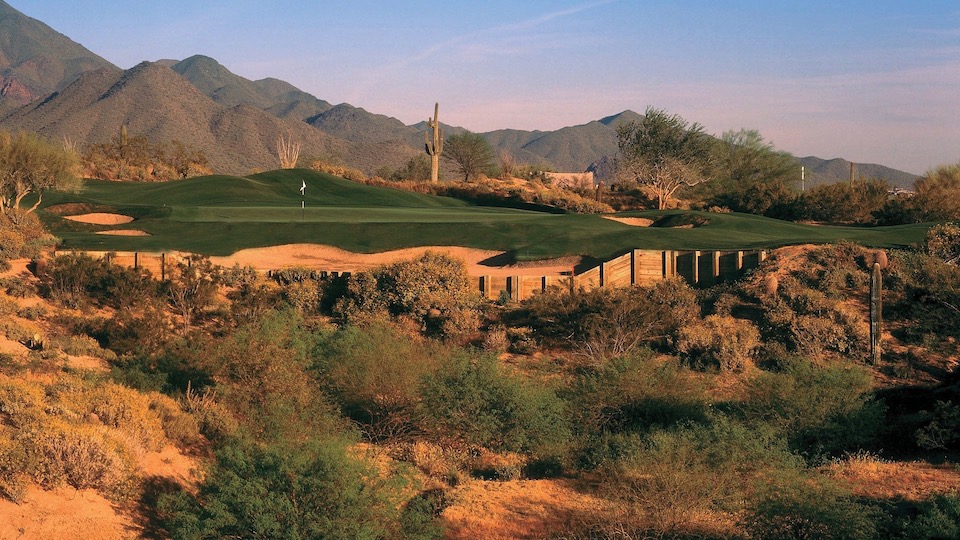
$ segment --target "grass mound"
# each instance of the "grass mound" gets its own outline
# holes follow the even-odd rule
[[[648,218],[660,226],[652,228],[633,227],[594,215],[553,213],[471,204],[461,200],[357,183],[314,171],[297,169],[267,172],[246,177],[209,176],[163,183],[127,183],[87,181],[78,194],[52,193],[45,196],[40,216],[66,249],[133,251],[180,250],[209,255],[229,255],[241,249],[298,243],[324,244],[355,252],[370,253],[419,246],[446,245],[514,252],[518,261],[580,255],[605,258],[628,249],[756,249],[803,243],[828,243],[843,239],[873,246],[900,246],[920,242],[929,225],[865,228],[810,226],[743,214],[713,214],[684,211],[627,212],[617,216]],[[110,227],[75,223],[62,218],[64,207],[105,209],[135,218],[139,229],[150,235],[137,237],[98,234]]]

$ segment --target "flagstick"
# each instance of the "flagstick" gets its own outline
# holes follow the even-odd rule
[[[303,222],[304,218],[304,202],[302,199],[301,204],[301,219]]]

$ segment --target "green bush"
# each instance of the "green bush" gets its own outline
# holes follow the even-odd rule
[[[960,494],[953,493],[934,496],[931,500],[920,503],[917,514],[904,521],[901,525],[898,536],[904,540],[929,540],[952,539],[960,538]]]
[[[677,345],[678,350],[689,357],[694,365],[703,366],[716,366],[722,371],[734,371],[743,369],[752,358],[760,345],[760,333],[751,322],[727,316],[710,315],[700,321],[685,326],[680,329]]]
[[[422,408],[425,426],[432,436],[439,439],[456,440],[497,450],[528,452],[536,456],[551,455],[559,451],[567,440],[569,431],[565,420],[563,403],[551,389],[527,383],[502,371],[493,356],[461,353],[451,358],[434,374],[426,378],[423,390]]]
[[[434,345],[409,338],[387,323],[372,323],[361,328],[349,326],[326,336],[314,352],[314,368],[323,388],[336,400],[344,414],[361,425],[365,435],[372,440],[380,440],[408,435],[417,429],[417,407],[420,400],[424,377],[434,373],[440,364],[444,352]]]
[[[623,506],[626,514],[637,520],[633,525],[668,535],[696,529],[702,519],[720,512],[736,513],[742,509],[742,502],[750,493],[750,479],[770,475],[791,474],[800,468],[800,463],[788,450],[783,440],[770,430],[757,430],[714,413],[703,425],[690,423],[665,429],[655,429],[643,436],[633,435],[631,444],[624,445],[625,452],[617,459],[606,461],[599,469],[603,492]]]
[[[196,499],[184,493],[161,496],[158,510],[164,526],[174,539],[199,538],[284,538],[375,539],[387,537],[398,520],[396,507],[388,502],[386,491],[376,485],[372,473],[347,456],[344,446],[333,443],[314,443],[287,449],[265,447],[234,441],[217,452],[216,463],[202,484]]]
[[[808,539],[837,540],[869,540],[878,537],[878,523],[881,517],[875,509],[860,503],[839,487],[824,479],[799,476],[789,476],[768,486],[750,501],[741,523],[751,539],[766,540],[804,540]]]
[[[463,261],[438,253],[428,252],[417,259],[397,262],[383,267],[371,273],[362,272],[351,276],[344,295],[337,303],[336,313],[348,321],[384,312],[414,321],[428,335],[443,337],[454,337],[475,331],[479,324],[479,315],[477,309],[479,298],[471,285]]]
[[[930,421],[916,432],[916,439],[918,447],[928,450],[940,449],[947,450],[952,450],[960,447],[960,407],[947,401],[937,401],[934,411],[930,415]]]
[[[747,418],[769,423],[787,437],[793,449],[812,459],[860,449],[869,449],[876,441],[882,426],[885,410],[882,404],[872,399],[872,378],[866,370],[857,366],[830,365],[819,367],[805,359],[792,357],[782,361],[779,372],[762,372],[748,382],[747,389],[748,397],[742,405]]]

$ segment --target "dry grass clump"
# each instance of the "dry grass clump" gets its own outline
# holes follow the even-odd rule
[[[113,499],[131,497],[135,486],[138,460],[148,451],[158,451],[166,445],[168,438],[181,442],[196,441],[199,435],[195,420],[181,411],[174,400],[156,393],[146,394],[109,382],[98,382],[65,375],[46,381],[0,375],[0,495],[16,501],[22,496],[29,482],[34,482],[45,488],[54,488],[66,484],[78,489],[92,488]]]

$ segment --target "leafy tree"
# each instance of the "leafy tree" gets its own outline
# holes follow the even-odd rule
[[[776,211],[778,207],[795,197],[792,184],[797,166],[793,157],[788,153],[775,150],[772,144],[766,141],[758,131],[743,129],[739,131],[727,131],[721,137],[721,151],[717,167],[716,194],[712,199],[712,204],[729,208],[734,211],[751,213],[761,215],[770,215]]]
[[[943,165],[927,173],[914,183],[916,194],[913,199],[913,203],[918,207],[920,221],[930,221],[960,219],[960,163],[950,165]]]
[[[818,185],[809,190],[799,198],[795,212],[797,218],[834,223],[872,223],[876,221],[875,217],[887,204],[889,197],[889,184],[884,180],[872,179],[851,184],[844,182]]]
[[[714,139],[705,133],[703,126],[697,123],[691,125],[679,115],[669,115],[661,109],[648,108],[642,121],[622,124],[618,127],[618,143],[620,156],[618,166],[619,173],[623,179],[635,182],[652,190],[658,200],[658,209],[665,209],[669,200],[681,187],[698,185],[709,180],[708,174],[712,165],[715,150]]]
[[[469,132],[450,136],[445,142],[442,157],[454,162],[458,170],[464,177],[465,182],[478,175],[490,170],[494,165],[496,157],[492,148],[485,138],[481,135]]]
[[[79,179],[75,173],[77,158],[71,151],[44,141],[34,134],[22,132],[14,136],[6,132],[0,132],[0,212],[13,216],[20,214],[20,204],[27,195],[34,193],[38,195],[36,203],[21,214],[30,214],[40,205],[43,193],[49,189],[70,190],[79,188]]]

